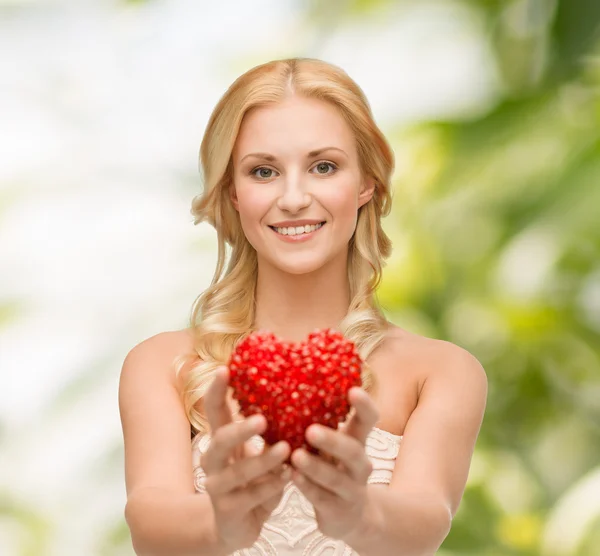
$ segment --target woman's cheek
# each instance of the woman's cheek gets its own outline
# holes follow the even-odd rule
[[[357,197],[353,188],[345,187],[339,187],[324,198],[322,203],[335,219],[346,221],[351,221],[355,219],[358,208]]]
[[[268,224],[265,220],[269,207],[269,203],[257,191],[247,191],[241,190],[238,194],[238,203],[240,220],[244,233],[252,245],[256,247],[256,242],[260,237],[262,226]]]
[[[240,187],[238,194],[238,202],[240,215],[255,220],[258,218],[263,216],[268,204],[267,200],[261,192],[255,188],[250,188]]]

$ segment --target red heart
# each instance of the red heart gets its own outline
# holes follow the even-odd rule
[[[305,430],[310,424],[317,423],[336,429],[348,414],[350,407],[347,394],[351,387],[361,386],[361,361],[354,344],[332,328],[311,333],[306,341],[299,343],[281,341],[271,333],[260,331],[251,334],[238,344],[230,359],[230,385],[233,389],[233,397],[238,401],[241,413],[246,417],[260,412],[266,417],[267,427],[263,435],[266,443],[271,445],[280,440],[286,440],[293,450],[302,446],[315,454],[317,450],[305,442]]]

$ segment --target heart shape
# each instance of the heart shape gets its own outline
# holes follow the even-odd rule
[[[272,333],[265,331],[254,332],[242,340],[233,352],[229,363],[230,385],[233,389],[233,397],[238,401],[241,413],[246,417],[258,413],[266,416],[267,426],[263,436],[267,444],[271,445],[281,440],[287,440],[292,450],[302,447],[315,454],[317,450],[305,441],[305,429],[314,422],[336,429],[346,417],[350,409],[348,394],[350,388],[361,385],[361,368],[362,362],[354,344],[339,332],[331,329],[313,331],[307,340],[299,343],[281,341]]]

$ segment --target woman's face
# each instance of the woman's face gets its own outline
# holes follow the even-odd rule
[[[361,173],[354,134],[346,121],[335,106],[325,101],[294,96],[281,103],[253,109],[244,117],[233,151],[234,185],[231,190],[231,199],[239,214],[244,233],[257,252],[259,260],[291,274],[309,273],[340,257],[346,258],[348,245],[356,226],[358,209],[372,197],[374,187],[371,179],[365,180]]]

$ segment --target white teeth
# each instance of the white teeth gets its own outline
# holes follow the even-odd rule
[[[293,227],[275,227],[275,230],[279,233],[283,235],[296,235],[313,232],[322,227],[323,223],[313,225],[309,225]]]

